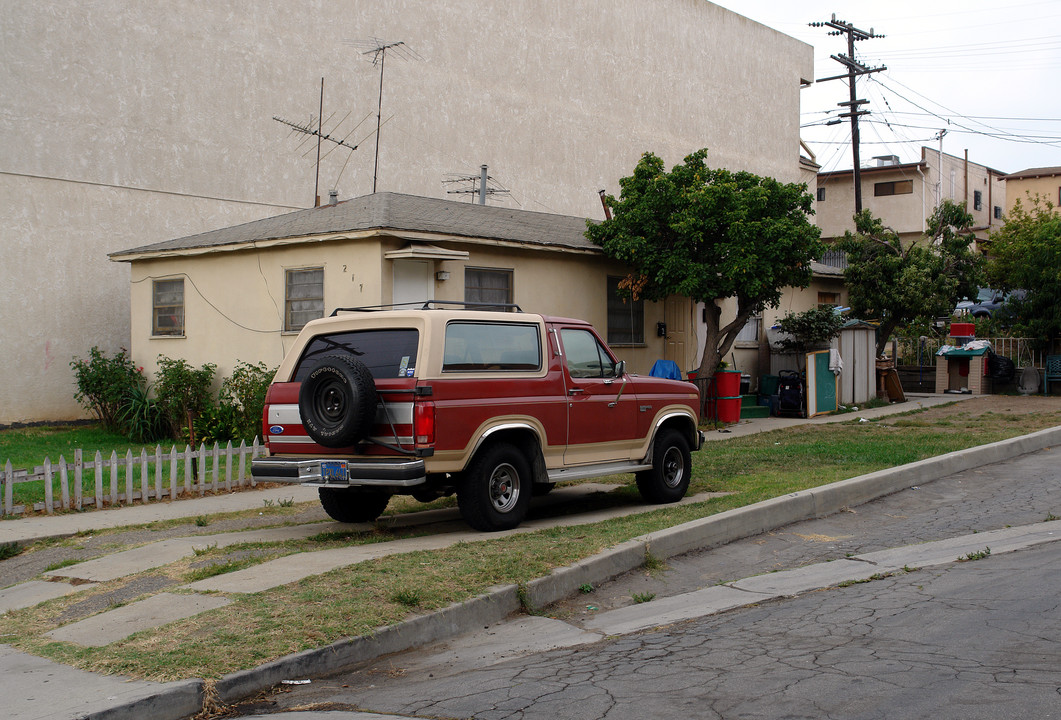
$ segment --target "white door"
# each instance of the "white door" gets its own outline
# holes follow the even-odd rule
[[[433,299],[434,286],[431,275],[431,262],[426,260],[397,259],[393,261],[393,275],[392,304],[399,305],[405,303],[423,303]]]

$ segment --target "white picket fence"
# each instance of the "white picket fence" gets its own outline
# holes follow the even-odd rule
[[[235,449],[230,441],[224,449],[215,443],[212,449],[201,444],[197,451],[186,445],[182,453],[174,446],[165,454],[160,444],[150,456],[146,448],[136,457],[130,449],[122,459],[113,450],[108,460],[98,450],[91,460],[85,461],[82,449],[75,450],[73,463],[68,463],[62,455],[55,465],[49,460],[32,470],[13,469],[11,461],[7,460],[0,475],[3,503],[3,515],[22,515],[28,510],[24,504],[14,506],[14,486],[19,483],[44,480],[44,500],[33,504],[32,511],[79,510],[94,505],[97,509],[150,501],[175,500],[180,496],[205,495],[207,491],[215,493],[255,484],[249,473],[249,460],[258,456],[262,450],[257,437],[249,447],[243,440]],[[86,473],[94,473],[94,496],[85,496],[83,481]],[[55,479],[58,474],[59,499],[55,498]],[[118,478],[123,467],[125,475],[121,483]],[[182,462],[184,471],[178,472]]]

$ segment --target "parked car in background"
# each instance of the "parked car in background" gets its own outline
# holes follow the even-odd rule
[[[958,303],[955,309],[955,315],[968,315],[974,318],[982,318],[993,317],[997,311],[1012,299],[1022,300],[1026,295],[1026,290],[1014,290],[1007,293],[989,288],[980,288],[976,298],[972,300],[967,299]]]

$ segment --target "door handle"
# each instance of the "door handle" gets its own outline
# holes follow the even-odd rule
[[[585,392],[585,390],[581,388],[571,388],[567,390],[569,395],[581,394]]]

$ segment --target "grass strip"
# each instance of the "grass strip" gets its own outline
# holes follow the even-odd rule
[[[853,421],[825,426],[803,426],[710,444],[694,456],[692,493],[710,491],[732,493],[697,504],[661,507],[654,511],[583,525],[542,530],[532,533],[461,543],[442,550],[415,552],[363,562],[260,593],[235,597],[231,605],[136,635],[102,648],[84,648],[43,638],[68,599],[59,599],[0,617],[0,636],[15,647],[84,669],[162,681],[193,677],[214,678],[295,652],[325,645],[343,638],[367,634],[380,627],[469,598],[494,585],[524,583],[640,535],[780,495],[1061,424],[1061,413],[975,414],[951,412],[941,417],[917,411],[872,422]],[[616,502],[636,499],[636,489],[629,485],[614,493]],[[186,566],[166,569],[180,577]],[[410,590],[415,590],[416,607],[410,607]]]

